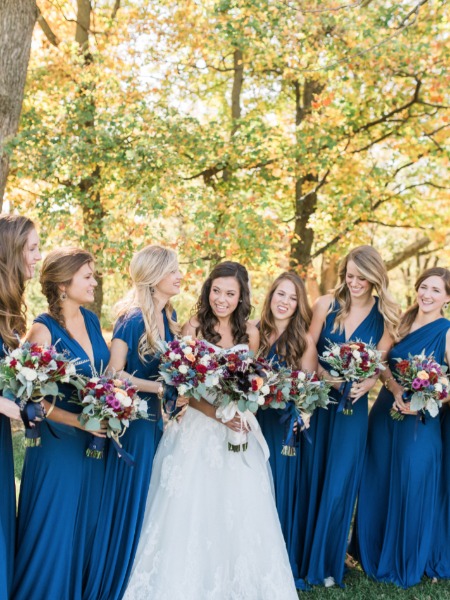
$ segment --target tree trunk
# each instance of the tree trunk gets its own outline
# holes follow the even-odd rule
[[[38,14],[35,0],[0,0],[0,7],[0,160],[0,211],[3,203],[3,199],[9,168],[9,159],[4,150],[4,145],[9,138],[17,133],[23,100],[33,30]]]
[[[98,255],[102,251],[104,234],[103,229],[103,223],[105,215],[101,194],[101,170],[99,165],[95,165],[91,173],[80,181],[78,186],[81,193],[80,200],[83,218],[83,225],[86,241],[85,246],[87,250],[91,251],[96,259],[96,277],[98,285],[95,291],[95,299],[92,308],[97,315],[101,316],[103,300],[103,280],[102,265]],[[88,69],[94,58],[89,50],[89,34],[92,8],[89,0],[77,0],[77,22],[75,38],[84,59],[84,68]],[[83,113],[85,117],[82,121],[81,126],[85,131],[90,132],[89,141],[94,148],[96,143],[95,120],[95,114],[96,110],[93,84],[90,83],[81,87],[79,94],[83,97],[85,104]]]
[[[318,183],[318,176],[307,172],[302,162],[302,156],[297,157],[297,177],[295,185],[295,200],[294,204],[295,216],[294,236],[291,243],[290,258],[290,264],[292,268],[304,270],[305,266],[309,263],[314,239],[314,231],[309,226],[309,220],[316,210],[317,206],[317,184],[310,192],[304,193],[305,184]],[[296,124],[297,130],[311,110],[312,102],[314,95],[320,93],[322,87],[317,81],[306,79],[302,90],[299,81],[294,82],[296,117]]]

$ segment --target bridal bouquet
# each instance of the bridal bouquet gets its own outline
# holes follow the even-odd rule
[[[91,432],[100,431],[102,422],[107,424],[106,436],[110,438],[119,456],[128,464],[132,466],[134,462],[131,456],[123,450],[119,440],[129,426],[131,421],[141,418],[147,419],[147,403],[138,396],[136,387],[127,379],[116,378],[103,375],[98,375],[85,380],[83,386],[77,391],[77,397],[73,402],[83,407],[78,419],[85,429]],[[103,451],[107,439],[93,435],[85,455],[98,459],[103,458]]]
[[[216,415],[224,422],[230,421],[238,414],[240,415],[244,426],[242,431],[236,432],[228,429],[228,449],[235,452],[247,450],[247,431],[245,430],[248,420],[253,421],[251,417],[266,402],[266,398],[270,395],[270,386],[274,384],[278,376],[269,363],[261,358],[255,359],[252,353],[246,350],[240,350],[222,354],[218,356],[219,366],[218,374],[219,380],[215,403],[217,410]]]
[[[427,411],[432,418],[437,416],[443,400],[448,396],[450,390],[449,385],[449,381],[446,375],[447,367],[441,365],[435,361],[432,355],[426,356],[424,350],[420,355],[409,355],[408,359],[403,359],[397,358],[397,364],[395,368],[396,378],[405,389],[404,399],[410,402],[410,410],[417,411],[423,416]],[[404,415],[393,408],[390,412],[392,417],[397,420],[404,420]]]
[[[295,423],[299,431],[303,431],[309,441],[306,431],[309,427],[310,419],[316,408],[326,408],[330,402],[329,393],[331,386],[328,382],[319,378],[316,373],[309,373],[299,370],[292,370],[283,366],[278,373],[278,380],[271,387],[271,392],[262,408],[270,407],[284,409],[280,421],[287,424],[284,446],[282,448],[282,454],[288,456],[295,456],[295,445],[296,437],[294,431]]]
[[[380,371],[385,369],[381,358],[382,352],[378,350],[374,344],[357,340],[346,343],[330,343],[320,358],[331,366],[330,374],[335,377],[342,377],[345,381],[341,386],[340,391],[342,398],[338,408],[338,412],[343,412],[344,416],[353,414],[352,404],[349,394],[351,389],[352,383],[373,377],[379,374]]]
[[[41,442],[40,433],[40,422],[45,416],[41,402],[44,396],[53,396],[55,401],[61,395],[58,388],[58,383],[79,384],[80,378],[76,372],[77,361],[69,360],[64,353],[58,352],[54,345],[40,345],[35,343],[25,342],[20,347],[6,352],[6,356],[0,361],[0,389],[4,396],[19,401],[21,411],[21,415],[25,425],[25,438],[26,446],[39,446]]]
[[[190,336],[168,342],[160,342],[160,365],[159,369],[160,377],[169,388],[165,390],[166,405],[166,412],[174,414],[176,399],[178,395],[198,400],[214,396],[215,390],[218,384],[218,360],[214,350],[206,341],[194,339]]]

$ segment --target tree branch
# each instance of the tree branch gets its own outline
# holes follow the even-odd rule
[[[61,41],[58,37],[52,30],[45,19],[40,10],[37,6],[38,16],[37,21],[47,39],[53,46],[58,47]]]
[[[406,260],[417,254],[421,250],[427,246],[431,243],[431,239],[429,237],[425,236],[414,242],[405,247],[402,251],[397,254],[389,261],[385,261],[386,268],[388,271],[393,269],[399,265]]]

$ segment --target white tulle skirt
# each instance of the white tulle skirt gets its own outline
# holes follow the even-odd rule
[[[162,437],[154,462],[143,528],[131,577],[124,600],[298,600],[273,496],[271,473],[260,446],[252,434],[248,435],[248,451],[235,453],[228,450],[225,426],[189,407],[180,423],[172,422]]]

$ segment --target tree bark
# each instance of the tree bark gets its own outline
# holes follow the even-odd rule
[[[0,7],[0,211],[3,203],[3,199],[9,168],[9,158],[4,151],[4,147],[9,138],[16,134],[18,129],[23,100],[26,77],[30,54],[32,35],[38,14],[35,0],[0,0]]]
[[[302,158],[300,155],[297,159],[297,168],[298,174],[295,185],[295,199],[294,203],[295,217],[294,235],[291,243],[290,256],[290,267],[297,269],[303,269],[311,261],[311,252],[314,239],[314,231],[309,226],[309,219],[315,212],[317,207],[318,191],[320,184],[317,175],[306,172],[302,162]],[[294,82],[296,121],[297,130],[311,110],[314,94],[320,93],[322,87],[317,81],[306,79],[302,88],[298,81]],[[305,184],[316,184],[310,192],[304,193]]]

